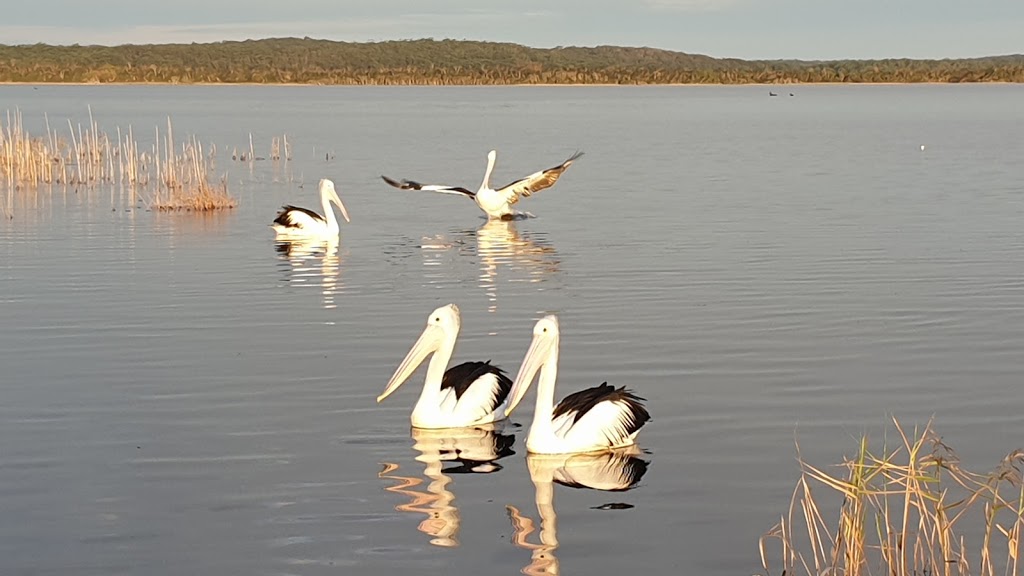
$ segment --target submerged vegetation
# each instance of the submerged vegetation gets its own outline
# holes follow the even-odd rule
[[[356,43],[309,39],[284,38],[199,44],[182,44],[102,46],[0,45],[0,82],[139,83],[277,83],[373,85],[633,84],[721,84],[831,82],[846,83],[883,82],[1024,82],[1024,55],[948,60],[916,60],[908,59],[823,61],[722,59],[649,48],[631,48],[608,46],[541,49],[506,43],[426,39],[420,40]]]
[[[12,191],[32,191],[44,186],[65,186],[90,188],[99,186],[120,187],[128,192],[132,203],[139,200],[155,210],[192,210],[203,211],[235,207],[235,201],[228,193],[225,179],[218,180],[213,176],[216,147],[210,146],[208,155],[204,155],[203,146],[194,136],[179,145],[175,142],[170,118],[163,134],[157,126],[151,148],[140,148],[132,127],[111,135],[99,129],[90,112],[89,124],[85,128],[68,120],[66,131],[51,127],[47,117],[45,136],[32,135],[25,129],[21,113],[7,111],[5,124],[0,125],[0,186]]]
[[[1010,452],[993,472],[981,475],[964,469],[955,453],[934,433],[930,423],[920,432],[909,436],[894,419],[898,440],[895,447],[883,446],[880,452],[870,450],[867,437],[862,438],[856,455],[839,466],[845,473],[835,475],[800,460],[802,470],[788,511],[761,542],[761,555],[766,573],[771,573],[765,545],[776,537],[781,544],[781,574],[792,576],[796,573],[855,576],[871,574],[941,576],[976,574],[983,576],[1018,575],[1024,517],[1023,451]],[[834,500],[839,504],[838,519],[828,520],[822,503]]]

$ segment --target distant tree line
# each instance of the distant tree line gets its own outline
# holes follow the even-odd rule
[[[515,44],[431,39],[364,43],[351,43],[309,39],[286,38],[217,43],[103,46],[0,45],[0,82],[139,83],[286,83],[357,85],[489,85],[536,84],[721,84],[837,82],[846,83],[889,82],[1024,82],[1024,55],[948,60],[915,60],[907,59],[816,61],[781,60],[763,61],[723,59],[648,48],[600,47],[531,48]]]

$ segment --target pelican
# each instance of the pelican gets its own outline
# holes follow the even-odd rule
[[[501,420],[506,417],[505,408],[512,382],[502,369],[487,362],[466,362],[445,370],[452,355],[461,324],[459,308],[450,303],[435,310],[428,319],[427,326],[397,369],[377,401],[383,401],[408,379],[429,354],[433,354],[429,364],[423,389],[411,415],[412,426],[416,428],[448,428],[476,426]]]
[[[512,387],[509,404],[505,411],[506,417],[519,404],[533,380],[536,373],[540,370],[534,418],[527,439],[527,451],[533,453],[558,454],[600,451],[632,445],[639,430],[651,417],[642,403],[644,400],[623,387],[617,389],[607,383],[571,394],[553,407],[554,388],[556,383],[559,346],[559,324],[556,316],[550,314],[537,322],[533,331],[533,339]]]
[[[439,185],[425,185],[409,180],[397,181],[382,175],[384,181],[394,187],[407,190],[420,190],[461,195],[473,200],[487,215],[489,219],[510,219],[528,214],[514,211],[512,207],[523,197],[528,197],[537,192],[554,185],[563,172],[577,159],[582,156],[583,152],[577,152],[558,166],[536,172],[495,190],[490,187],[490,177],[496,161],[496,151],[492,150],[487,154],[488,162],[482,183],[475,193],[463,187]]]
[[[351,221],[344,205],[337,194],[333,181],[326,179],[320,179],[319,186],[322,206],[326,217],[320,215],[313,211],[291,205],[284,205],[271,226],[279,238],[326,238],[337,237],[339,232],[339,225],[330,204],[333,200],[339,208],[347,223]]]
[[[534,521],[512,505],[505,506],[513,526],[512,542],[518,547],[531,550],[531,562],[521,572],[528,575],[535,576],[561,573],[559,561],[555,553],[559,545],[557,534],[557,516],[554,506],[553,482],[574,488],[619,492],[628,491],[637,486],[648,469],[649,462],[635,456],[641,452],[634,446],[619,450],[586,454],[550,455],[528,454],[527,459],[528,469],[535,488],[535,500],[540,519],[539,544],[532,544],[527,538],[537,530]],[[606,504],[596,508],[631,507],[631,505],[621,504]]]

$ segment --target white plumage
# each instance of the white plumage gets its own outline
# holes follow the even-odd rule
[[[554,387],[556,382],[559,345],[559,327],[557,317],[550,315],[538,321],[535,327],[533,340],[511,390],[506,414],[510,413],[522,399],[531,384],[536,373],[540,371],[535,412],[527,440],[527,450],[532,453],[559,454],[598,451],[632,445],[639,430],[650,418],[642,399],[623,387],[617,389],[606,383],[571,394],[563,399],[557,406],[553,406]]]
[[[390,185],[401,189],[430,191],[460,195],[471,199],[491,218],[509,219],[525,213],[516,212],[512,207],[521,199],[554,185],[564,171],[584,153],[577,152],[558,166],[536,172],[497,189],[490,188],[490,177],[496,161],[496,151],[492,150],[488,153],[488,163],[483,180],[476,193],[464,187],[441,185],[425,185],[415,181],[405,179],[398,181],[382,175],[382,179]]]
[[[432,354],[422,392],[411,415],[412,426],[419,428],[448,428],[480,425],[504,419],[504,409],[512,383],[503,370],[486,362],[466,362],[445,370],[454,350],[461,324],[460,312],[457,306],[450,304],[435,310],[428,319],[427,325],[420,337],[400,364],[377,401],[383,401],[411,376],[428,355]]]
[[[271,225],[278,238],[286,239],[293,238],[337,238],[340,229],[339,224],[331,207],[331,202],[336,203],[346,221],[350,221],[346,208],[338,196],[333,182],[327,178],[319,181],[319,190],[324,216],[307,209],[291,205],[284,205]]]

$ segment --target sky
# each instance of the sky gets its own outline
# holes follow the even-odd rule
[[[0,44],[100,44],[206,42],[274,37],[308,37],[348,41],[370,41],[427,38],[444,38],[512,42],[536,47],[609,45],[644,46],[712,56],[751,59],[781,59],[955,58],[1024,53],[1024,0],[512,0],[501,2],[487,0],[94,0],[11,1],[0,21]]]

